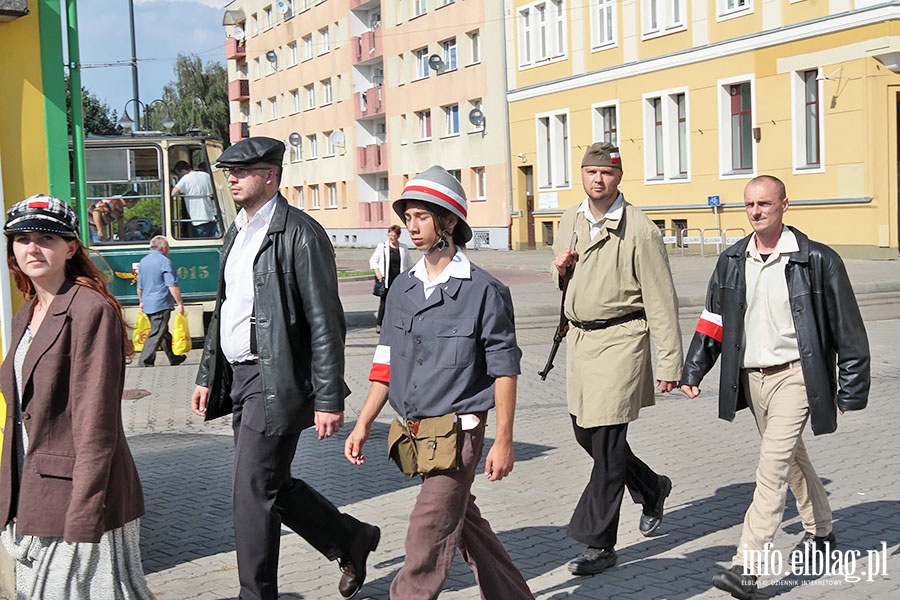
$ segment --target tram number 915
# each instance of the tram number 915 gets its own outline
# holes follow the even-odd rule
[[[185,280],[196,279],[203,280],[210,277],[209,268],[203,264],[199,266],[183,267],[177,267],[177,277],[181,280]]]

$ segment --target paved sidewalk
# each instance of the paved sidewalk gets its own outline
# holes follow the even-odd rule
[[[617,568],[595,577],[574,578],[564,565],[582,549],[565,536],[565,525],[588,477],[590,463],[573,439],[564,399],[565,345],[546,383],[537,378],[548,351],[560,294],[546,280],[549,254],[476,252],[471,256],[510,284],[516,304],[519,340],[524,352],[516,425],[516,469],[508,479],[494,484],[479,476],[473,489],[484,514],[501,537],[538,599],[728,599],[708,583],[712,571],[728,561],[738,540],[743,515],[752,494],[758,439],[751,415],[743,410],[732,424],[716,419],[717,369],[708,376],[702,396],[691,402],[679,394],[664,395],[629,428],[629,441],[644,461],[674,481],[660,535],[647,540],[636,531],[640,509],[627,498],[622,508]],[[238,591],[230,516],[232,441],[227,418],[204,424],[190,413],[188,404],[200,351],[195,349],[184,366],[127,369],[126,388],[150,392],[145,398],[124,401],[125,424],[144,485],[148,511],[142,522],[142,550],[150,587],[160,599],[232,599]],[[844,560],[842,574],[813,578],[776,577],[760,590],[759,598],[814,599],[900,598],[900,483],[897,476],[896,432],[900,429],[900,403],[893,401],[900,378],[898,364],[900,261],[848,261],[848,268],[866,312],[873,357],[873,387],[869,409],[841,416],[838,434],[806,439],[808,448],[831,497],[841,552],[860,551],[854,565]],[[343,440],[364,400],[367,374],[376,338],[370,325],[350,328],[347,341],[348,425],[335,439],[317,442],[313,435],[303,434],[293,470],[348,512],[382,527],[382,543],[370,561],[369,579],[359,598],[387,599],[391,579],[403,561],[406,523],[418,486],[401,475],[384,455],[390,409],[375,424],[366,465],[354,468],[342,457]],[[284,598],[336,599],[339,570],[286,529],[282,541],[280,588]],[[682,317],[686,343],[694,325],[713,260],[677,257],[672,261],[683,306],[696,308],[695,315]],[[473,576],[458,558],[441,599],[473,600],[479,597]],[[342,300],[348,313],[370,314],[376,306],[369,282],[342,284]],[[774,547],[786,556],[802,534],[796,511],[790,500],[783,528]],[[886,563],[872,576],[866,552],[881,549],[884,542]],[[339,251],[339,263],[367,259],[350,257]]]

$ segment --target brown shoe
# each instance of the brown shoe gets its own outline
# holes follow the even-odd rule
[[[348,555],[340,559],[339,563],[342,573],[339,583],[339,591],[342,597],[346,599],[354,598],[363,586],[366,576],[366,562],[369,554],[377,549],[380,539],[380,528],[374,525],[362,524],[363,529],[351,545],[348,551]]]

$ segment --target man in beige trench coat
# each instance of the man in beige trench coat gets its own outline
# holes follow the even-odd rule
[[[568,530],[569,536],[589,547],[568,566],[575,575],[594,575],[614,566],[619,513],[625,486],[643,509],[639,524],[642,535],[651,536],[662,522],[664,503],[673,486],[668,477],[658,475],[632,453],[626,439],[628,423],[637,419],[640,409],[654,404],[654,382],[663,393],[674,389],[680,376],[683,358],[676,294],[664,244],[657,226],[635,206],[627,203],[618,188],[623,172],[619,149],[606,142],[592,144],[582,159],[581,176],[587,199],[563,214],[555,247],[557,276],[563,277],[569,269],[574,267],[565,302],[565,313],[571,324],[567,337],[567,397],[576,440],[594,460],[591,476],[571,519]],[[657,374],[654,381],[651,357],[651,337],[657,352]],[[573,250],[569,247],[574,233],[578,236]]]

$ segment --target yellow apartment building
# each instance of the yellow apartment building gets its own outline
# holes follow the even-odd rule
[[[384,239],[386,226],[399,222],[389,205],[409,179],[434,164],[440,164],[457,176],[467,192],[474,247],[507,249],[510,241],[510,183],[503,5],[499,0],[236,0],[226,5],[223,22],[227,37],[225,51],[228,62],[232,142],[253,135],[264,135],[284,140],[287,148],[281,192],[295,205],[311,213],[328,231],[335,246],[371,246]]]
[[[750,177],[772,174],[784,180],[792,204],[786,221],[847,255],[888,257],[898,255],[898,114],[900,110],[900,3],[858,0],[506,0],[507,69],[513,197],[512,248],[528,248],[551,243],[562,212],[585,198],[578,173],[582,154],[593,141],[608,140],[620,146],[624,170],[622,189],[626,197],[657,222],[674,248],[685,245],[690,252],[736,239],[749,230],[742,204],[742,191]]]

